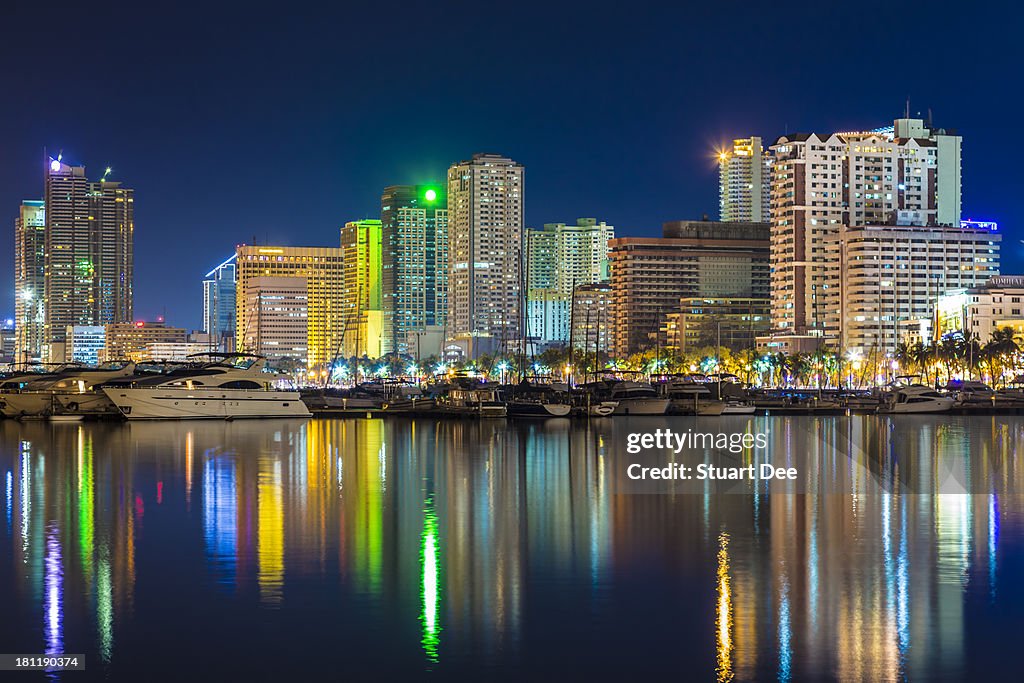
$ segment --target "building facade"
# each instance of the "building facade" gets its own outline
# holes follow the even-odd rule
[[[281,276],[256,276],[245,278],[245,288],[241,292],[242,306],[251,316],[247,324],[245,336],[240,340],[246,349],[275,361],[289,359],[308,367],[308,297],[306,278]]]
[[[995,224],[966,223],[961,227],[876,226],[842,227],[831,240],[836,244],[829,250],[837,254],[840,276],[836,290],[838,294],[838,348],[859,356],[893,354],[910,326],[933,317],[936,302],[949,291],[979,288],[1000,272],[1000,238]]]
[[[344,271],[343,304],[345,312],[342,355],[346,357],[363,357],[378,358],[384,354],[384,341],[382,295],[382,222],[378,220],[361,220],[346,223],[341,229],[340,238]]]
[[[474,154],[472,159],[451,165],[448,172],[448,251],[449,259],[448,282],[448,336],[466,345],[466,354],[473,358],[484,352],[497,350],[521,336],[521,246],[523,235],[524,167],[508,158],[494,154]]]
[[[609,353],[611,340],[612,318],[612,288],[608,281],[577,286],[574,292],[571,310],[571,337],[573,346],[587,353]]]
[[[922,320],[919,335],[922,341],[930,342],[947,334],[958,333],[974,336],[983,344],[989,341],[996,330],[1011,329],[1018,340],[1019,345],[1024,338],[1024,275],[994,276],[984,286],[950,291],[938,299],[934,320]]]
[[[738,352],[755,349],[758,336],[766,334],[770,328],[770,300],[766,297],[688,297],[680,300],[678,310],[665,316],[661,330],[661,343],[667,352],[683,355],[701,348],[722,346]]]
[[[185,328],[168,327],[163,321],[137,321],[130,323],[116,323],[105,326],[105,345],[101,361],[134,360],[132,361],[151,360],[146,351],[148,345],[156,343],[184,343],[188,337]]]
[[[345,275],[343,250],[339,248],[318,247],[253,246],[242,245],[236,248],[237,293],[246,291],[250,279],[260,277],[287,277],[304,281],[307,294],[307,325],[306,332],[307,366],[310,371],[322,372],[339,356],[348,313],[344,306]],[[245,341],[253,338],[252,331],[258,329],[257,313],[259,309],[248,305],[244,296],[236,296],[236,343],[239,351],[253,352],[255,347]]]
[[[39,361],[43,358],[45,322],[46,227],[45,214],[45,202],[41,200],[27,200],[22,202],[15,223],[15,348],[14,359],[19,362]]]
[[[614,356],[625,357],[632,353],[654,347],[665,316],[678,311],[681,297],[701,297],[712,298],[735,297],[769,300],[769,225],[762,223],[726,223],[706,221],[678,221],[664,224],[662,238],[617,238],[610,241],[610,258]]]
[[[724,222],[768,222],[770,218],[770,156],[766,156],[760,136],[733,140],[731,149],[721,150],[718,155],[719,175],[720,220]]]
[[[440,184],[426,185],[398,185],[385,188],[381,200],[382,281],[383,345],[386,352],[414,355],[417,344],[422,345],[422,337],[425,331],[445,326],[447,308],[448,246],[448,214],[446,189]]]
[[[771,206],[772,330],[783,335],[837,336],[841,320],[837,317],[839,273],[837,253],[829,251],[840,228],[869,225],[958,226],[960,219],[961,181],[960,151],[962,138],[949,131],[927,127],[921,119],[897,119],[892,127],[863,132],[785,135],[772,144]]]
[[[64,357],[66,328],[81,325],[92,326],[129,322],[133,315],[133,265],[134,191],[107,179],[110,169],[98,182],[86,179],[84,167],[68,165],[58,158],[49,160],[44,185],[45,220],[44,354],[55,359]]]
[[[236,285],[237,275],[235,261],[236,255],[232,254],[229,258],[206,274],[203,283],[203,332],[210,336],[210,346],[216,351],[229,351],[234,349],[236,305]]]
[[[65,362],[78,362],[90,365],[98,364],[106,346],[106,328],[102,326],[73,326],[66,329]]]

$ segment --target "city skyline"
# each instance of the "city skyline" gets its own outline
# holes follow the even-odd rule
[[[997,221],[1007,230],[1004,271],[1023,271],[1017,226],[1023,213],[1015,204],[1016,164],[1004,150],[1004,124],[988,111],[1012,111],[1019,95],[1002,86],[1020,49],[1008,32],[1013,20],[983,7],[952,23],[940,16],[919,17],[918,29],[937,45],[973,31],[985,34],[990,68],[975,73],[952,54],[923,54],[921,67],[894,71],[885,50],[850,60],[847,46],[869,34],[874,43],[895,44],[903,31],[885,4],[853,14],[834,7],[753,8],[740,31],[729,7],[644,8],[620,18],[595,7],[587,11],[524,5],[510,20],[492,8],[438,9],[448,19],[425,34],[422,11],[385,18],[380,9],[330,10],[323,17],[247,15],[247,38],[221,28],[237,19],[219,9],[208,10],[201,23],[184,14],[151,22],[153,11],[135,9],[127,26],[115,8],[69,9],[44,19],[38,8],[15,7],[0,49],[10,67],[0,77],[5,93],[32,93],[0,115],[4,154],[0,160],[0,199],[10,223],[20,201],[39,197],[43,147],[100,173],[106,166],[138,194],[136,318],[152,319],[161,314],[189,328],[201,327],[198,279],[241,242],[333,245],[337,229],[350,220],[378,217],[380,190],[389,185],[435,182],[451,163],[483,150],[504,154],[530,169],[525,226],[599,215],[624,236],[657,236],[663,222],[717,214],[717,149],[737,138],[759,135],[766,146],[788,132],[846,130],[885,125],[909,107],[964,135],[964,218]],[[486,60],[449,70],[475,25],[489,25],[496,46],[528,25],[541,45],[567,45],[585,35],[604,45],[600,53],[555,49],[528,53],[495,46]],[[118,66],[118,83],[70,75],[65,50],[39,50],[72,30],[89,39],[88,61]],[[798,41],[772,40],[800,16],[810,16],[831,38],[808,59]],[[714,69],[694,68],[734,30],[750,47],[721,56]],[[850,78],[863,73],[893,74],[875,79],[869,92],[847,87]],[[399,86],[406,89],[416,106],[384,105]],[[0,302],[0,314],[13,318],[13,296],[8,285]],[[187,179],[203,189],[183,200],[179,186]],[[0,262],[0,280],[10,282],[13,263]],[[772,43],[773,60],[750,58]],[[347,26],[343,42],[333,39],[333,26]],[[166,262],[174,263],[174,274],[160,272]]]

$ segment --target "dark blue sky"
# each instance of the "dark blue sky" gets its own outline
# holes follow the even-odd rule
[[[728,138],[758,134],[769,140],[785,132],[860,129],[889,124],[910,96],[912,111],[932,109],[936,125],[955,128],[964,136],[964,217],[998,220],[1004,232],[1004,273],[1024,270],[1018,118],[1024,101],[1019,80],[1024,55],[1018,31],[1024,12],[1012,3],[972,3],[953,6],[890,3],[621,3],[417,2],[411,1],[304,9],[299,2],[228,9],[183,4],[23,3],[4,10],[0,26],[0,212],[11,227],[21,199],[41,196],[43,147],[60,151],[98,176],[106,166],[136,192],[136,318],[153,318],[166,310],[169,322],[195,328],[200,323],[202,275],[245,241],[336,246],[342,222],[379,214],[379,193],[386,184],[439,180],[450,163],[482,150],[504,153],[526,165],[526,213],[528,225],[593,216],[610,221],[621,235],[658,235],[662,221],[717,214],[717,176],[711,151]],[[11,246],[0,260],[0,313],[14,310]]]

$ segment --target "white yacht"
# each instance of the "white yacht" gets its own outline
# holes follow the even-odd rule
[[[188,357],[198,360],[197,365],[177,369],[163,375],[110,382],[101,388],[127,419],[219,419],[285,417],[309,417],[311,413],[302,401],[298,391],[277,389],[274,384],[288,377],[265,371],[266,359],[259,355],[239,353],[206,353]]]
[[[668,410],[671,400],[657,396],[657,391],[648,383],[625,380],[612,385],[608,399],[617,403],[613,411],[613,415],[664,415]]]
[[[897,414],[930,413],[937,413],[948,412],[954,405],[954,399],[943,395],[931,388],[919,384],[899,388],[891,393],[879,408],[879,412]]]
[[[0,401],[4,415],[10,417],[27,418],[65,414],[81,414],[98,411],[98,406],[109,403],[105,395],[97,389],[98,385],[113,379],[130,376],[135,372],[135,364],[131,362],[112,362],[96,368],[88,368],[77,366],[68,366],[55,373],[38,376],[32,380],[19,382],[19,388],[4,388],[0,395]]]

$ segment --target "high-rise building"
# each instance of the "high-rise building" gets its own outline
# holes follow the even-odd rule
[[[663,238],[616,238],[610,242],[613,348],[615,356],[624,357],[632,353],[654,347],[665,316],[679,311],[682,297],[769,299],[769,226],[764,223],[726,223],[707,221],[680,221],[663,224]]]
[[[1024,276],[1018,275],[1009,276],[1001,275],[989,279],[984,286],[949,291],[938,299],[935,320],[922,319],[918,334],[922,341],[934,339],[948,333],[957,333],[973,335],[982,343],[988,342],[994,332],[1009,328],[1017,338],[1024,337]],[[937,320],[937,330],[932,327]]]
[[[438,185],[398,185],[385,188],[381,200],[382,282],[382,304],[384,315],[384,335],[383,344],[385,351],[403,354],[415,354],[427,329],[445,326],[446,313],[448,265],[448,213],[445,187]]]
[[[252,278],[263,277],[288,277],[304,281],[307,294],[307,319],[306,332],[307,366],[310,371],[323,372],[341,354],[341,343],[348,314],[344,307],[344,294],[345,280],[343,250],[339,248],[315,247],[254,246],[242,245],[236,248],[237,283],[236,288],[236,342],[239,351],[253,351],[255,347],[246,344],[246,338],[253,339],[254,330],[258,329],[258,308],[248,306],[242,293],[246,291]]]
[[[16,329],[14,319],[5,319],[0,326],[0,363],[11,363],[16,361]]]
[[[961,191],[960,137],[949,131],[927,127],[922,120],[906,118],[895,121],[893,126],[865,132],[785,135],[772,144],[772,328],[775,333],[837,337],[840,328],[838,289],[840,273],[835,237],[841,226],[959,226]]]
[[[245,349],[276,361],[288,359],[308,366],[308,295],[306,278],[281,276],[256,276],[245,279],[245,289],[239,292],[242,298],[242,306],[250,315],[244,338],[240,339]]]
[[[525,256],[527,284],[528,336],[548,345],[555,343],[567,343],[569,339],[569,309],[574,287],[608,280],[608,243],[614,236],[614,227],[593,218],[579,218],[574,226],[561,223],[546,223],[542,230],[526,229]]]
[[[341,229],[340,238],[344,272],[344,328],[343,355],[376,358],[383,355],[382,254],[382,222],[378,220],[360,220],[346,223]]]
[[[995,223],[964,222],[961,227],[939,226],[841,226],[837,234],[829,239],[835,242],[833,252],[839,255],[839,276],[837,287],[840,319],[838,347],[864,358],[893,354],[910,327],[931,319],[939,296],[951,291],[979,288],[1000,272],[1000,237]]]
[[[574,286],[599,282],[608,279],[608,243],[614,236],[614,227],[593,218],[579,218],[574,226],[561,223],[545,223],[542,230],[530,229],[526,231],[526,258],[529,289],[556,289],[566,296],[570,296]]]
[[[134,191],[108,179],[109,167],[100,180],[92,182],[86,178],[84,167],[67,165],[59,158],[49,159],[44,183],[45,226],[44,355],[56,359],[64,357],[66,328],[78,325],[95,326],[131,321],[133,313],[133,263]]]
[[[523,232],[524,188],[524,167],[508,158],[494,154],[474,154],[472,159],[453,164],[448,171],[449,264],[448,293],[448,336],[465,347],[464,351],[471,357],[498,350],[521,335],[521,247]]]
[[[236,255],[232,254],[229,258],[206,274],[203,283],[203,332],[208,335],[210,345],[220,351],[229,351],[234,349],[236,305]]]
[[[41,360],[44,346],[45,312],[44,306],[45,294],[45,276],[46,238],[45,203],[41,200],[27,200],[22,202],[18,216],[15,221],[15,360],[21,362]]]
[[[718,156],[719,164],[719,180],[720,220],[724,222],[768,222],[770,214],[769,210],[770,188],[770,157],[765,155],[760,136],[733,140],[731,149],[720,151]]]

